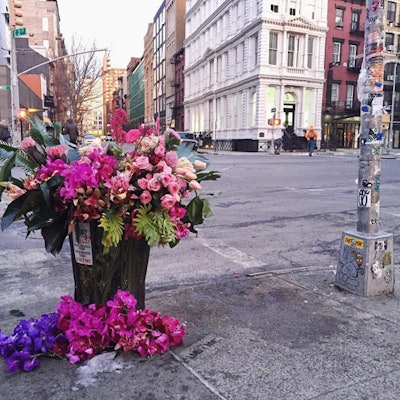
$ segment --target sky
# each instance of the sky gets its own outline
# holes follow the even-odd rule
[[[76,42],[82,41],[90,49],[94,41],[98,49],[105,48],[110,49],[111,68],[126,68],[131,57],[142,57],[144,49],[144,37],[150,24],[164,0],[114,0],[102,2],[98,0],[58,0],[60,19],[60,28],[68,50],[73,36]]]

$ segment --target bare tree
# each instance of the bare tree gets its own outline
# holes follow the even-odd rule
[[[102,94],[98,89],[98,82],[101,78],[102,68],[102,62],[95,42],[88,45],[81,40],[77,41],[73,36],[69,52],[70,56],[54,64],[54,93],[56,100],[57,116],[64,124],[68,115],[75,120],[79,127],[82,127],[83,121],[86,115],[95,108],[95,104],[101,101]]]

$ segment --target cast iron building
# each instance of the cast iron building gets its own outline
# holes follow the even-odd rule
[[[324,65],[327,24],[327,1],[274,0],[267,2],[252,0],[218,1],[212,0],[203,1],[187,0],[186,6],[185,73],[185,128],[195,132],[213,131],[213,138],[219,148],[234,150],[243,139],[251,141],[249,145],[261,149],[267,145],[275,138],[281,135],[284,127],[303,137],[306,128],[311,124],[320,130],[324,80]],[[270,126],[267,121],[274,117],[279,126]]]

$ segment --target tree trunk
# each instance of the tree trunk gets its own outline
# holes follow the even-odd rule
[[[116,248],[111,248],[107,254],[103,254],[103,247],[101,243],[102,230],[95,221],[88,224],[77,224],[73,233],[69,236],[70,243],[72,264],[75,286],[75,300],[85,305],[92,304],[103,304],[114,296],[118,289],[127,290],[134,295],[137,301],[137,309],[145,309],[145,282],[149,258],[150,248],[145,239],[131,239],[121,241]]]

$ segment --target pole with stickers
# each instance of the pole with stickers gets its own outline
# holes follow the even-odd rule
[[[379,230],[381,159],[383,141],[382,124],[383,103],[384,41],[385,36],[383,0],[366,0],[366,15],[363,63],[358,80],[358,95],[361,105],[360,150],[357,195],[357,214],[358,218],[356,230],[343,231],[340,245],[339,260],[336,273],[335,284],[339,287],[353,293],[366,296],[373,296],[394,293],[393,242],[393,235]]]

